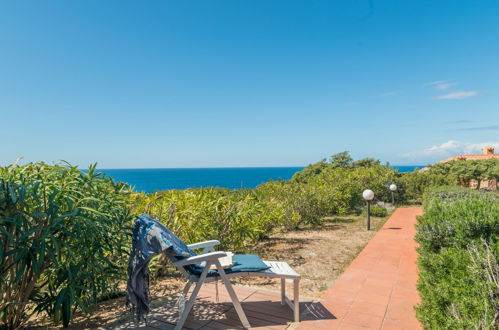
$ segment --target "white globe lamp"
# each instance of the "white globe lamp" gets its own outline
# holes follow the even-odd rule
[[[374,198],[374,192],[372,190],[368,189],[364,190],[362,194],[363,198],[367,201],[372,201]]]
[[[367,230],[370,230],[370,203],[374,198],[374,193],[372,190],[368,189],[367,189],[363,191],[362,196],[367,203],[367,224],[366,226]]]
[[[394,200],[394,194],[397,190],[397,186],[393,183],[389,185],[389,189],[391,192],[392,201],[392,205],[395,205]]]

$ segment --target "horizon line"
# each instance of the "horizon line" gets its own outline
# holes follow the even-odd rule
[[[124,168],[126,167],[120,168],[95,168],[98,170],[149,170],[172,169],[241,169],[264,168],[305,168],[310,165],[304,166],[229,166],[223,167],[225,166],[201,167],[136,167]],[[415,164],[391,164],[388,166],[392,167],[396,166],[398,167],[402,166],[415,167],[424,167],[429,165]],[[386,165],[381,165],[384,166]]]

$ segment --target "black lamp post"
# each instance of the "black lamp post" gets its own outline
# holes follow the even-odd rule
[[[367,230],[370,230],[370,203],[374,198],[374,193],[372,190],[368,189],[363,191],[362,195],[364,199],[367,203],[367,224],[366,226]]]

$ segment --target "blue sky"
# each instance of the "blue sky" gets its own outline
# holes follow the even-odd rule
[[[475,152],[484,145],[499,146],[499,1],[364,1],[122,1],[3,1],[0,7],[0,164],[9,164],[20,156],[26,161],[66,161],[83,166],[96,162],[104,168],[275,166],[304,166],[342,150],[349,150],[355,158],[375,157],[394,164],[424,164],[455,153]]]

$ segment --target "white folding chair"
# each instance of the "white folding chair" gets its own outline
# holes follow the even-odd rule
[[[191,310],[202,285],[205,283],[222,280],[227,290],[236,311],[242,323],[245,328],[251,328],[250,324],[242,308],[239,300],[229,280],[232,277],[249,277],[253,276],[281,278],[281,305],[288,304],[292,310],[294,315],[294,321],[299,323],[299,287],[300,275],[293,270],[287,263],[274,261],[263,261],[270,268],[262,271],[240,272],[226,273],[220,263],[219,259],[226,256],[226,253],[221,251],[214,251],[214,247],[221,243],[216,240],[209,241],[187,245],[191,250],[203,249],[199,255],[179,260],[175,260],[171,258],[173,265],[186,277],[187,281],[182,292],[183,297],[187,297],[192,284],[196,283],[195,287],[190,296],[185,302],[185,306],[181,311],[175,329],[181,330]],[[290,300],[286,295],[285,288],[285,280],[292,280],[294,284],[294,299]],[[198,265],[202,263],[203,270],[200,275],[192,274],[187,271],[185,266],[192,265]],[[217,271],[217,276],[208,276],[210,268],[214,265]]]

